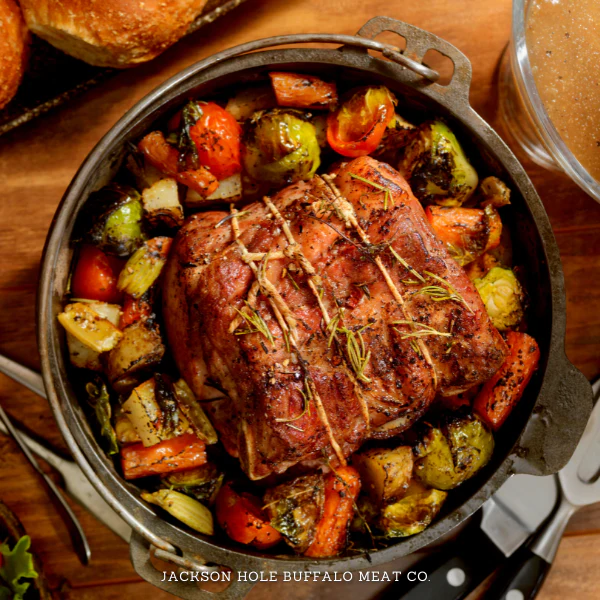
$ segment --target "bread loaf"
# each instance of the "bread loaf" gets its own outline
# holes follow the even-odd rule
[[[0,109],[4,107],[14,96],[21,81],[25,70],[30,36],[18,6],[15,0],[0,0]]]
[[[92,65],[121,68],[129,67],[152,59],[183,36],[194,19],[201,14],[207,0],[20,0],[25,19],[31,31],[61,50]]]

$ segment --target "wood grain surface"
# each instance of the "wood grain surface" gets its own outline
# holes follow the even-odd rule
[[[258,38],[288,33],[329,32],[353,34],[373,15],[395,17],[434,32],[462,50],[473,63],[472,106],[495,127],[497,123],[497,65],[509,36],[511,0],[405,0],[401,2],[374,0],[251,0],[220,22],[182,41],[151,63],[118,75],[98,89],[0,139],[0,352],[33,368],[39,368],[35,337],[35,298],[39,262],[47,230],[60,198],[87,153],[128,108],[165,79],[194,62],[221,49]],[[130,565],[127,545],[78,506],[73,506],[88,535],[93,555],[90,566],[82,569],[70,548],[66,532],[34,474],[13,443],[0,434],[0,497],[22,520],[42,561],[57,598],[106,600],[150,597],[157,600],[170,597],[141,581]],[[600,207],[562,174],[545,171],[523,159],[524,164],[540,194],[550,216],[561,251],[567,287],[568,305],[567,354],[590,379],[600,375],[600,220]],[[572,519],[553,568],[539,598],[543,600],[565,599],[590,600],[600,597],[600,506],[584,509]],[[0,402],[15,419],[60,449],[65,449],[46,402],[0,375]],[[292,600],[346,597],[351,600],[371,598],[378,584],[272,584],[258,584],[248,597],[255,599],[288,598]]]

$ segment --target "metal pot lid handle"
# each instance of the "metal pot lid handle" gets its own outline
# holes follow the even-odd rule
[[[256,582],[240,579],[236,570],[225,567],[206,565],[193,558],[178,556],[169,552],[158,550],[134,530],[130,542],[130,557],[135,571],[145,580],[156,587],[185,600],[242,600],[254,586]],[[230,584],[222,591],[214,592],[200,588],[196,582],[204,576],[209,578],[211,573],[219,573],[219,577],[229,577]],[[152,562],[152,558],[172,565],[171,571],[160,571]],[[177,573],[177,581],[169,581],[169,576],[172,572]]]

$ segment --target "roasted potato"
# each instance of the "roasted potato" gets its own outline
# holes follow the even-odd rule
[[[491,457],[494,446],[494,439],[490,430],[478,416],[464,411],[459,411],[441,417],[438,426],[430,427],[416,448],[419,457],[415,463],[415,476],[426,485],[441,490],[451,490],[471,477],[487,463]]]
[[[183,208],[179,200],[178,189],[178,185],[175,179],[171,178],[165,178],[156,182],[142,192],[142,200],[145,218],[151,227],[155,227],[163,225],[169,228],[179,227],[183,224],[184,218]]]
[[[393,449],[371,449],[354,455],[352,461],[359,472],[363,491],[367,493],[373,502],[380,506],[386,504],[393,503],[404,495],[412,476],[413,466],[413,454],[411,446],[403,446]]]

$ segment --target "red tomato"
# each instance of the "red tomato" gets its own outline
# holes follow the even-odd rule
[[[120,320],[120,329],[123,329],[133,323],[149,317],[152,313],[152,307],[151,302],[147,299],[146,295],[140,298],[135,298],[127,294],[124,297],[122,314]]]
[[[200,164],[208,168],[220,180],[224,179],[241,171],[240,148],[241,128],[233,116],[220,106],[212,102],[198,104],[202,112],[202,116],[190,130],[190,134],[197,147]]]
[[[275,545],[282,539],[281,534],[271,526],[263,514],[260,500],[248,493],[244,492],[240,494],[233,490],[230,483],[226,483],[220,490],[216,500],[216,516],[220,525],[231,539],[244,544],[250,544],[259,549],[265,549]]]
[[[114,257],[109,256],[94,246],[84,245],[80,250],[78,261],[71,282],[71,295],[76,298],[94,300],[112,303],[120,303],[122,295],[117,288],[117,282],[120,271],[123,265],[123,261]]]
[[[327,140],[333,150],[344,156],[355,157],[367,155],[375,150],[380,143],[388,125],[395,115],[395,99],[389,90],[384,86],[363,88],[354,92],[350,98],[343,102],[337,110],[329,115],[327,126]]]

